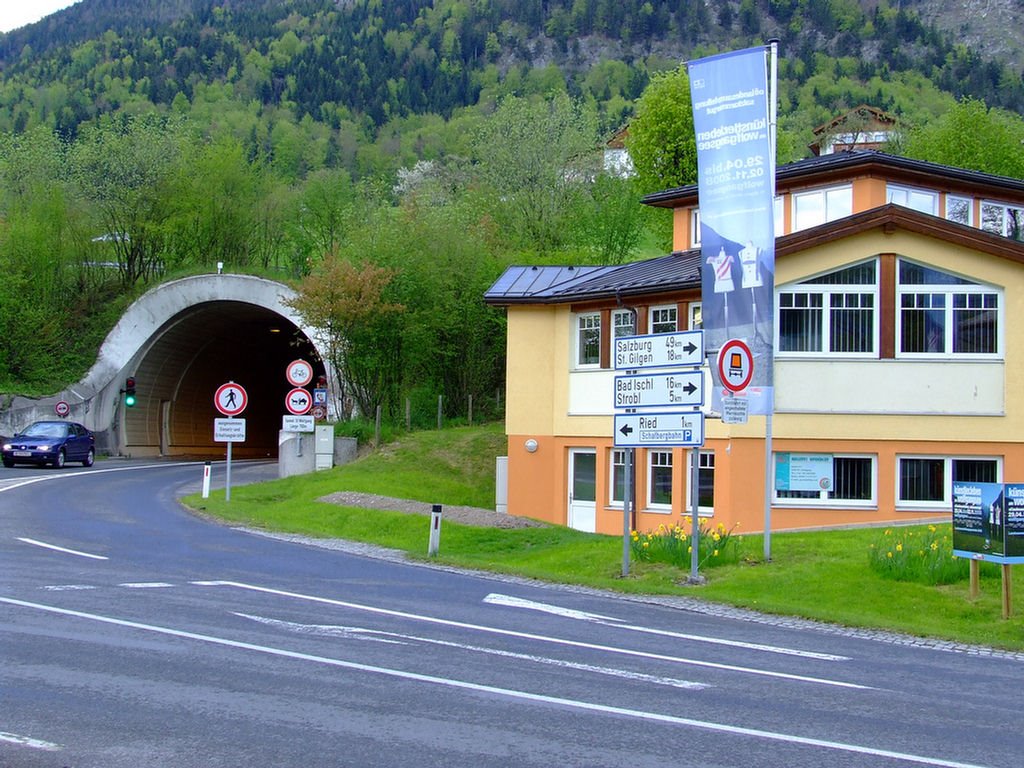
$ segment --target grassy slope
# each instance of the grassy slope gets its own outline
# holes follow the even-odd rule
[[[1001,619],[999,569],[983,567],[980,598],[971,601],[966,581],[942,588],[885,579],[868,567],[868,552],[879,533],[871,530],[772,534],[772,563],[761,561],[762,537],[750,535],[743,540],[744,563],[701,570],[709,581],[701,587],[682,586],[689,569],[633,562],[628,577],[622,578],[622,538],[592,535],[560,527],[506,530],[466,527],[443,520],[439,562],[633,593],[684,595],[775,613],[1014,649],[1024,650],[1024,618]],[[230,522],[321,537],[338,537],[400,549],[417,558],[425,558],[430,528],[426,517],[332,505],[316,499],[338,490],[352,490],[437,503],[494,507],[494,457],[506,453],[501,424],[413,433],[352,464],[319,473],[233,489],[230,505],[216,492],[208,499],[189,497],[187,504]]]

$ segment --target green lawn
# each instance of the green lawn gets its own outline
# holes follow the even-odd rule
[[[443,520],[437,562],[631,593],[687,596],[779,614],[792,615],[858,627],[876,628],[1024,651],[1024,624],[1018,599],[1011,619],[1002,620],[1000,569],[983,564],[980,595],[975,601],[969,597],[966,577],[950,585],[934,586],[888,578],[869,567],[869,553],[882,534],[874,529],[772,534],[772,562],[764,563],[762,536],[742,537],[738,562],[701,569],[708,582],[699,586],[685,586],[689,562],[680,567],[631,559],[630,575],[622,577],[622,537],[587,534],[561,527],[502,529],[468,527]],[[318,473],[232,489],[232,500],[226,504],[222,492],[205,499],[193,495],[184,501],[190,507],[232,523],[318,537],[342,538],[404,550],[412,558],[427,559],[429,517],[333,505],[316,499],[343,489],[429,502],[494,508],[494,457],[505,453],[505,440],[501,424],[412,433],[351,464]]]

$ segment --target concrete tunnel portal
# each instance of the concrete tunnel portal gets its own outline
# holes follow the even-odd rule
[[[213,419],[224,417],[214,407],[214,393],[221,384],[232,381],[245,387],[249,403],[239,418],[246,419],[246,441],[233,444],[233,454],[240,457],[276,457],[287,392],[294,386],[286,381],[285,372],[290,362],[300,358],[312,363],[315,377],[324,374],[324,367],[311,341],[290,320],[264,307],[236,301],[203,302],[179,313],[156,335],[128,374],[136,378],[137,402],[131,409],[120,404],[114,411],[124,422],[117,427],[123,452],[130,455],[196,456],[223,455],[226,445],[213,441]]]
[[[250,276],[217,274],[185,278],[156,286],[132,304],[105,339],[95,364],[83,379],[52,398],[18,404],[5,414],[5,420],[15,430],[35,418],[53,418],[55,404],[63,400],[70,405],[69,419],[82,422],[96,433],[98,451],[115,455],[217,458],[225,456],[226,443],[214,441],[214,419],[223,417],[213,402],[218,386],[231,381],[246,388],[248,407],[237,417],[246,419],[246,440],[232,444],[233,455],[242,458],[276,458],[286,398],[293,385],[285,377],[291,361],[305,359],[313,368],[313,383],[323,375],[332,391],[335,383],[324,365],[323,341],[317,329],[307,327],[288,303],[297,294],[283,283]],[[127,408],[121,391],[128,375],[136,380],[136,405]],[[336,415],[333,397],[328,397],[327,415]]]

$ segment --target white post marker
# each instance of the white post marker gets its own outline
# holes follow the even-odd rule
[[[209,496],[210,488],[211,462],[208,461],[204,463],[202,491],[202,498],[207,499]]]
[[[442,505],[435,503],[432,507],[430,529],[428,545],[428,556],[436,556],[439,549],[439,542],[441,526],[442,509]]]

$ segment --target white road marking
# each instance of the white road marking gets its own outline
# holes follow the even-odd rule
[[[173,584],[160,582],[142,582],[138,583],[122,583],[117,586],[130,589],[143,589],[166,588],[170,588],[174,586]]]
[[[105,561],[109,559],[108,557],[65,548],[28,538],[18,537],[17,540],[32,545],[71,555],[92,559]]]
[[[707,684],[594,665],[573,662],[530,654],[525,654],[485,647],[370,629],[329,625],[306,625],[244,614],[236,612],[236,615],[269,625],[296,631],[333,636],[353,637],[378,635],[400,639],[389,642],[409,641],[435,645],[525,661],[562,668],[594,673],[631,680],[690,690],[701,690],[711,687]]]
[[[125,620],[9,598],[0,597],[1,603],[148,632],[273,656],[317,663],[329,666],[498,696],[518,700],[561,706],[572,709],[613,715],[771,741],[815,747],[828,750],[881,757],[940,768],[991,768],[985,766],[796,735],[713,722],[539,694],[377,666],[292,651]]]
[[[98,588],[92,585],[77,585],[71,584],[69,585],[51,585],[42,587],[42,589],[49,591],[63,591],[90,590]]]
[[[782,647],[709,637],[622,623],[621,619],[606,617],[496,593],[491,593],[484,598],[484,602],[489,604],[509,606],[550,613],[568,618],[588,621],[631,631],[719,645],[827,661],[850,661],[849,657]]]
[[[0,732],[0,742],[4,742],[40,750],[49,751],[59,751],[61,747],[55,744],[41,740],[19,735]]]
[[[873,687],[831,679],[819,678],[748,667],[711,662],[611,646],[602,645],[512,630],[466,623],[333,599],[302,594],[230,581],[196,581],[191,583],[197,586],[228,587],[340,607],[434,624],[562,645],[665,661],[687,665],[795,681],[852,689],[873,690]]]
[[[117,467],[100,469],[92,468],[87,471],[79,472],[69,472],[50,474],[15,480],[0,486],[0,493],[12,490],[36,483],[61,479],[90,477],[103,474],[118,472],[135,471],[154,468],[192,466],[201,466],[196,462],[173,462],[165,463]]]

